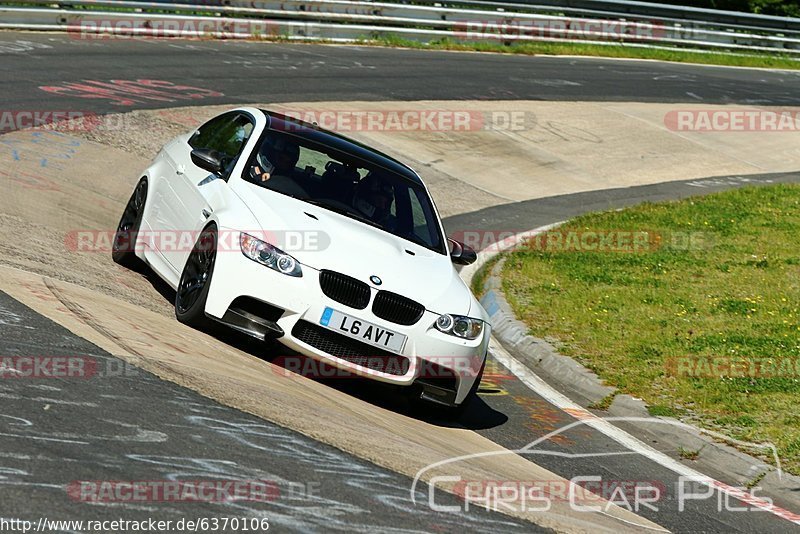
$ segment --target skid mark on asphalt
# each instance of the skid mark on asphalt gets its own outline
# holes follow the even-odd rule
[[[33,330],[33,327],[30,326],[23,323],[22,317],[16,314],[11,311],[0,306],[0,326],[4,326],[22,328]]]
[[[352,70],[373,70],[378,67],[371,65],[366,65],[358,61],[349,61],[345,62],[331,58],[323,60],[311,60],[291,58],[286,54],[280,55],[265,53],[263,54],[251,54],[246,57],[233,55],[231,60],[221,60],[224,65],[231,65],[246,69],[254,69],[259,71],[270,70],[293,71],[311,71],[321,69]]]
[[[23,53],[43,49],[49,49],[53,47],[43,43],[18,39],[13,41],[0,41],[0,54],[5,53]]]
[[[374,467],[346,456],[321,450],[306,439],[301,438],[276,427],[265,424],[242,423],[220,419],[218,415],[208,414],[186,417],[189,426],[212,431],[235,444],[251,449],[254,456],[269,454],[273,458],[306,465],[319,473],[329,473],[337,476],[342,484],[359,490],[406,513],[426,516],[433,511],[415,506],[406,499],[406,489],[396,485],[386,473]],[[203,476],[203,460],[175,458],[161,459],[157,458],[136,458],[140,461],[160,463],[173,468],[169,472],[188,478]],[[346,511],[360,515],[369,515],[369,511],[347,505],[330,497],[337,493],[336,488],[328,486],[325,494],[327,498],[317,499],[316,503],[308,502],[308,506],[319,506]],[[475,528],[513,528],[512,524],[504,525],[503,520],[493,524],[468,521]],[[450,531],[453,525],[438,519],[429,524],[438,531]],[[354,530],[370,529],[368,520],[363,524],[341,524],[343,528],[348,526]],[[226,476],[237,478],[247,478],[246,473],[222,472]],[[313,500],[314,495],[304,495],[300,493],[296,498]],[[211,473],[219,471],[220,465],[211,465]],[[418,496],[424,499],[424,493]]]

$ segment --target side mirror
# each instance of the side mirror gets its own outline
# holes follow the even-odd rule
[[[475,250],[468,246],[458,241],[452,239],[448,239],[448,243],[450,248],[450,255],[452,263],[459,265],[469,265],[473,263],[477,260],[477,254]]]
[[[201,148],[192,150],[190,155],[193,163],[200,168],[208,171],[219,176],[224,168],[221,160],[221,155],[217,150]]]

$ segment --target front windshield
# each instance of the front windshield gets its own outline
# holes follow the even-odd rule
[[[424,187],[381,167],[373,166],[361,160],[294,136],[276,132],[268,132],[251,158],[244,172],[245,180],[262,187],[285,194],[360,221],[439,253],[444,253],[443,241],[432,204]]]

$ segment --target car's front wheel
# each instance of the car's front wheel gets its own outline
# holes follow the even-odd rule
[[[136,241],[143,217],[148,187],[147,178],[142,178],[138,183],[127,204],[119,222],[112,245],[112,258],[114,262],[127,267],[133,267],[137,262],[135,251]]]
[[[196,328],[208,327],[209,321],[205,314],[205,308],[215,264],[217,249],[217,227],[211,224],[202,231],[189,256],[184,267],[176,293],[175,304],[175,311],[176,317],[180,322]]]

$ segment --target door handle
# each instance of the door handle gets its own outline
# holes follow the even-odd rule
[[[203,208],[202,210],[202,214],[204,218],[204,219],[208,219],[211,215],[211,211],[210,211],[207,209]]]
[[[184,175],[185,173],[186,167],[183,165],[178,165],[176,169],[176,173],[179,175]]]

